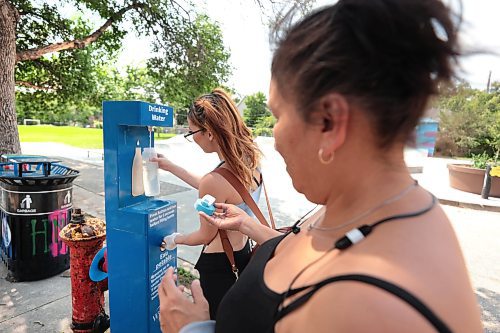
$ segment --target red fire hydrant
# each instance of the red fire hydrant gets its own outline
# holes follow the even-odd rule
[[[96,254],[101,248],[105,239],[105,225],[103,221],[95,218],[85,218],[80,209],[74,209],[70,223],[62,229],[59,235],[70,249],[70,267],[72,291],[72,328],[73,332],[78,333],[90,332],[95,333],[105,332],[109,327],[109,317],[106,315],[104,307],[104,293],[102,289],[102,284],[92,281],[89,276],[89,269],[93,259]]]

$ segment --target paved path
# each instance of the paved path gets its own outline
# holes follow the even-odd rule
[[[500,199],[494,198],[483,200],[479,196],[448,188],[446,164],[453,160],[424,158],[414,151],[409,151],[406,155],[407,164],[413,169],[424,171],[413,175],[421,184],[432,192],[443,202],[450,204],[444,207],[452,222],[463,250],[470,273],[472,282],[481,306],[485,328],[487,333],[500,333],[500,243],[498,239],[500,232],[500,212]],[[0,332],[71,332],[69,326],[71,319],[71,287],[67,272],[45,280],[23,283],[10,283],[5,280],[6,268],[0,263]],[[94,216],[105,218],[104,207],[103,170],[102,151],[77,149],[59,144],[23,144],[23,153],[28,154],[40,154],[63,157],[65,164],[80,170],[81,176],[75,180],[74,192],[75,204]],[[263,167],[274,214],[281,225],[290,224],[308,210],[315,206],[294,190],[281,157],[274,151],[272,138],[259,138],[258,142],[264,154]],[[199,221],[192,204],[197,197],[197,191],[168,173],[161,172],[161,194],[178,202],[178,228],[182,233],[197,229]],[[179,164],[199,174],[207,173],[218,161],[217,156],[204,154],[196,145],[186,143],[182,137],[176,137],[164,142],[156,142],[157,149]],[[180,246],[179,257],[189,262],[196,262],[201,247],[188,247]],[[258,205],[265,211],[265,202],[263,198]],[[460,208],[471,207],[476,209]]]
[[[500,244],[499,240],[500,232],[500,213],[455,207],[451,206],[443,205],[444,209],[451,221],[461,245],[474,289],[482,310],[483,322],[485,328],[485,332],[494,333],[500,333]]]

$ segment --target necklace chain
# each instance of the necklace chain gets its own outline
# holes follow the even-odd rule
[[[332,231],[341,229],[346,226],[350,225],[358,221],[374,212],[379,209],[402,198],[410,191],[418,186],[418,182],[416,181],[407,187],[397,194],[385,200],[378,205],[369,209],[361,214],[357,216],[338,226],[330,227],[324,227],[316,226],[316,222],[317,223],[323,220],[319,219],[308,225],[308,230],[328,231]]]

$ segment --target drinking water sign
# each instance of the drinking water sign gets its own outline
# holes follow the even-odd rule
[[[169,106],[156,104],[142,103],[141,106],[141,124],[147,124],[152,122],[158,122],[152,125],[154,126],[169,127],[173,127],[173,108]]]

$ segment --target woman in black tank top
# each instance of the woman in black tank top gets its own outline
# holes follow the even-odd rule
[[[194,303],[188,302],[175,286],[172,270],[168,270],[160,288],[160,321],[165,332],[238,332],[482,332],[479,310],[453,229],[434,197],[414,182],[404,162],[404,146],[416,127],[430,97],[453,76],[458,53],[455,18],[440,0],[340,0],[334,4],[316,11],[291,27],[278,42],[271,67],[272,77],[268,104],[276,120],[274,131],[275,147],[283,158],[295,189],[304,194],[307,200],[324,206],[303,223],[299,221],[286,236],[258,224],[233,205],[216,204],[223,212],[204,219],[217,227],[242,232],[262,244],[238,280],[221,301],[215,322],[208,320],[206,303],[197,282],[192,287]],[[293,11],[279,22],[292,22]]]

